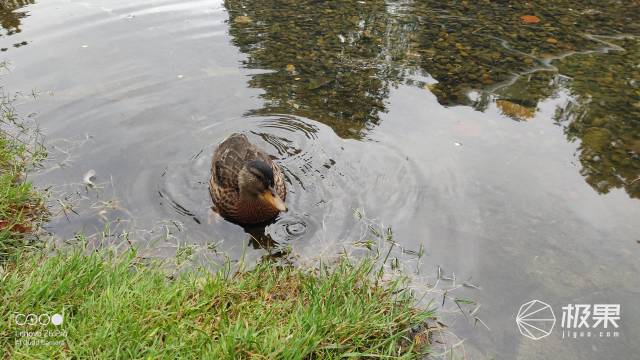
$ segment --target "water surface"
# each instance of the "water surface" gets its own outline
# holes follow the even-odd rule
[[[57,214],[47,228],[62,238],[72,238],[76,232],[103,233],[114,242],[127,242],[122,230],[133,231],[130,239],[155,256],[191,255],[203,264],[218,251],[253,261],[273,251],[297,262],[361,248],[363,239],[376,239],[366,224],[393,229],[393,261],[415,271],[418,292],[432,286],[438,265],[457,281],[440,281],[437,288],[458,287],[454,293],[482,304],[478,315],[486,327],[453,312],[444,316],[465,345],[454,352],[456,358],[552,358],[573,359],[630,358],[640,350],[635,340],[640,329],[639,295],[640,211],[640,7],[637,3],[556,1],[506,5],[493,2],[385,1],[142,1],[54,1],[9,1],[0,6],[2,59],[9,62],[11,70],[2,80],[8,90],[23,92],[17,108],[38,121],[45,135],[51,158],[34,179],[62,201],[53,204]],[[290,210],[268,228],[249,231],[211,216],[207,184],[211,155],[216,144],[233,132],[245,132],[255,143],[276,157],[288,177]],[[566,303],[621,303],[623,314],[619,339],[562,339],[559,331],[537,343],[520,336],[513,320],[521,304],[532,299],[547,301],[558,311]],[[93,168],[97,187],[83,185],[83,175]],[[481,290],[458,286],[464,281],[479,285]],[[354,208],[365,214],[368,223],[354,216]],[[538,22],[524,21],[522,15],[537,16]]]

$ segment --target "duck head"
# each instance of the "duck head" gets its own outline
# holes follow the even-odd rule
[[[274,186],[274,174],[270,165],[263,161],[259,160],[253,160],[245,164],[239,173],[238,180],[240,195],[244,200],[253,201],[258,201],[281,212],[286,212],[287,208],[284,202],[277,193]]]

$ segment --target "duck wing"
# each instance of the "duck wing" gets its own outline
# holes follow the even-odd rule
[[[212,168],[212,178],[218,186],[228,189],[233,189],[239,192],[238,181],[238,175],[245,164],[250,161],[257,160],[262,160],[271,166],[275,173],[277,166],[273,162],[268,155],[249,142],[248,138],[243,134],[234,133],[220,143],[213,156],[211,170]]]

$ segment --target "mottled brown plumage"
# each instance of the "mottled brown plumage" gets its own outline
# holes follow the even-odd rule
[[[246,136],[242,134],[233,134],[220,143],[213,156],[211,167],[211,177],[209,183],[210,193],[217,212],[222,216],[233,222],[241,224],[256,224],[270,221],[277,216],[280,211],[286,211],[286,207],[280,210],[271,202],[265,200],[264,194],[281,199],[281,208],[286,197],[286,188],[283,174],[281,170],[268,155],[249,142]]]

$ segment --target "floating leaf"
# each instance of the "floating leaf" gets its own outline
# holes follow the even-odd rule
[[[496,100],[496,104],[503,114],[517,120],[528,120],[534,117],[535,113],[535,108],[526,107],[507,100]]]
[[[526,24],[533,24],[538,23],[540,22],[540,18],[536,17],[538,16],[530,15],[522,15],[521,18],[522,22]]]
[[[436,89],[436,85],[438,84],[434,83],[428,83],[423,86],[423,89],[430,91],[434,91],[432,90]]]
[[[252,20],[249,16],[241,15],[234,18],[234,22],[237,24],[248,24],[252,22]]]

